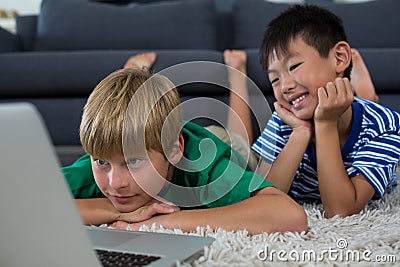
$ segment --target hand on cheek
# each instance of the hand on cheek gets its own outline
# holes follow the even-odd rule
[[[308,128],[308,129],[312,128],[311,122],[297,118],[292,112],[284,107],[279,102],[275,102],[274,105],[276,111],[278,115],[282,120],[283,121],[294,129],[299,128]]]
[[[346,110],[350,106],[354,99],[354,94],[352,86],[347,78],[336,78],[334,82],[328,82],[326,87],[320,87],[318,90],[318,99],[319,103],[314,113],[314,122],[331,122],[336,123],[340,117]]]

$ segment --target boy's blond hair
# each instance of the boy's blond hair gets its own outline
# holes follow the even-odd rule
[[[171,145],[177,140],[182,126],[182,116],[179,95],[174,85],[165,76],[154,74],[144,69],[121,69],[110,74],[99,83],[89,97],[83,111],[82,121],[80,127],[80,139],[85,151],[93,157],[105,160],[117,155],[123,155],[128,146],[129,154],[153,150],[165,154],[171,149]]]

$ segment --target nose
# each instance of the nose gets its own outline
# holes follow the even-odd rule
[[[289,92],[293,89],[295,88],[295,82],[293,78],[288,74],[284,74],[286,75],[283,75],[281,79],[282,79],[281,84],[281,89],[283,94],[287,94]]]
[[[109,173],[109,184],[111,188],[117,189],[124,188],[129,186],[129,180],[131,179],[129,171],[127,169],[120,167],[116,167],[118,168],[112,168],[112,169]]]

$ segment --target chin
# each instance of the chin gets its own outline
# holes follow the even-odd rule
[[[114,208],[119,212],[124,213],[132,212],[133,211],[137,209],[139,207],[135,207],[132,205],[127,204],[123,205],[119,203],[113,203]]]
[[[310,114],[306,112],[298,111],[292,111],[298,119],[305,120],[311,120],[313,118],[313,114]]]

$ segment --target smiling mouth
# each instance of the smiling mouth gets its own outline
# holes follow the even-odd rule
[[[300,96],[294,100],[290,102],[291,104],[295,106],[299,103],[304,99],[307,97],[308,93],[306,93]]]

